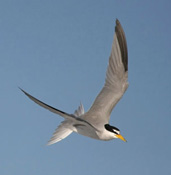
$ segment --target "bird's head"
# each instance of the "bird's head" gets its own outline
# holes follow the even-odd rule
[[[117,128],[113,126],[108,125],[110,124],[106,124],[104,125],[106,130],[113,133],[115,138],[118,138],[124,141],[125,143],[126,141],[126,139],[120,134],[120,130]]]

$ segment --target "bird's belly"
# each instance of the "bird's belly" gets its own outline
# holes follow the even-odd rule
[[[102,132],[97,132],[97,134],[100,140],[102,140],[106,141],[111,140],[115,138],[114,134],[112,132],[108,132],[108,131],[104,129],[105,130],[100,131]]]
[[[105,131],[107,130],[102,130],[100,131],[96,130],[93,128],[90,129],[83,125],[78,125],[80,126],[76,126],[74,132],[76,132],[82,135],[95,139],[107,141],[108,140],[114,139],[114,135],[112,133]]]
[[[94,128],[88,128],[84,125],[78,125],[80,126],[76,126],[74,130],[74,132],[75,132],[82,135],[95,139],[99,139],[98,135],[95,130]]]

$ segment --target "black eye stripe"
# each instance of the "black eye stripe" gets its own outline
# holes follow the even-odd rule
[[[117,134],[119,134],[117,132],[113,130],[114,133]]]
[[[111,126],[114,130],[119,131],[121,131],[119,129],[113,126]]]
[[[104,126],[106,130],[107,130],[116,134],[119,134],[115,131],[119,131],[117,132],[121,131],[117,128],[113,126],[108,125],[110,124],[105,124]]]

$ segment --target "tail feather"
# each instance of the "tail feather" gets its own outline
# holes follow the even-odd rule
[[[68,120],[67,122],[66,120],[62,122],[55,131],[51,139],[49,140],[47,145],[50,145],[60,141],[68,136],[73,132],[70,128],[70,123],[69,125]]]

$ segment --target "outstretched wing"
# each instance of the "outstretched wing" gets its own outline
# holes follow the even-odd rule
[[[30,94],[23,90],[24,89],[19,88],[21,91],[33,101],[42,107],[49,110],[50,111],[63,117],[66,119],[68,119],[73,120],[71,119],[75,120],[76,117],[74,115],[66,113],[51,106],[46,104],[46,103],[43,102],[30,95]]]
[[[80,114],[78,118],[77,116],[73,114],[69,114],[55,108],[49,105],[48,105],[32,96],[26,92],[22,89],[20,88],[21,91],[33,101],[42,107],[49,110],[50,111],[63,117],[66,119],[71,122],[71,121],[77,125],[86,125],[91,127],[95,129],[96,130],[91,123],[88,122],[81,118],[79,117],[84,113],[84,109],[82,103],[81,106],[75,111],[77,111],[76,113]],[[71,129],[70,127],[71,131],[73,128]]]
[[[109,122],[111,112],[114,107],[121,98],[126,90],[128,86],[128,81],[127,83],[128,75],[128,58],[127,45],[125,35],[122,27],[119,21],[120,20],[116,20],[115,32],[111,53],[109,60],[108,68],[107,68],[105,84],[101,91],[96,98],[92,106],[89,111],[85,114],[84,119],[96,127],[101,124],[105,124]]]

